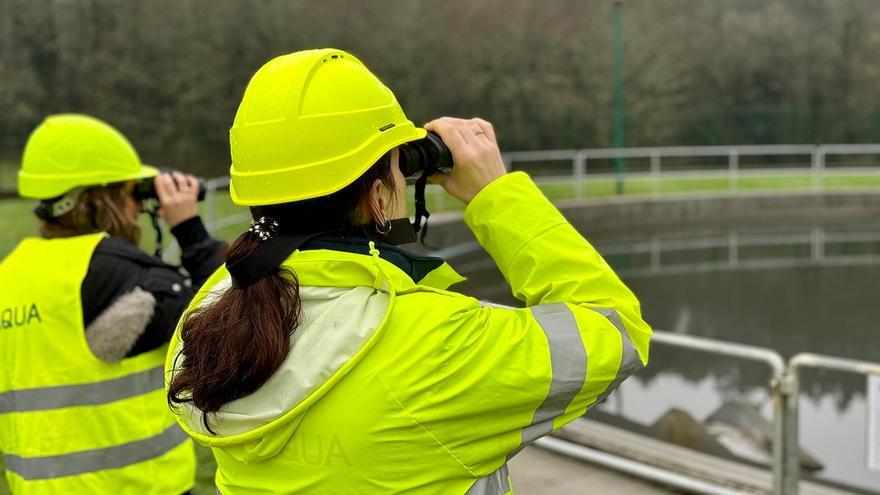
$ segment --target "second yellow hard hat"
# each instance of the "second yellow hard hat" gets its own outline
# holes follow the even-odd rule
[[[24,149],[21,168],[18,175],[19,194],[23,197],[41,199],[55,198],[77,187],[108,184],[157,176],[157,168],[142,164],[137,153],[125,136],[108,124],[90,116],[78,114],[59,114],[47,117],[31,134]]]
[[[328,195],[341,189],[359,177],[383,155],[400,144],[423,138],[427,132],[408,120],[392,92],[353,55],[337,49],[317,49],[297,52],[275,58],[259,69],[247,86],[230,131],[230,144],[232,157],[230,194],[235,204],[249,206],[279,204]]]

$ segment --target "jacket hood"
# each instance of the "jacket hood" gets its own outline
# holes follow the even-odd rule
[[[366,353],[379,335],[397,292],[413,289],[417,284],[398,266],[380,258],[375,248],[372,256],[324,250],[296,252],[284,263],[293,269],[299,279],[302,308],[301,322],[292,335],[290,353],[278,371],[256,392],[226,404],[216,413],[211,415],[212,434],[203,426],[203,412],[190,403],[180,405],[176,411],[178,422],[200,444],[220,448],[242,462],[252,462],[277,455],[285,446],[313,405],[345,375]],[[231,287],[231,279],[224,267],[207,281],[187,312],[210,303]],[[443,289],[463,279],[444,263],[423,277],[420,284]],[[173,362],[184,360],[178,327],[168,359],[170,378],[174,373]],[[350,274],[351,284],[341,284],[339,274]],[[333,264],[333,269],[329,271],[327,263]]]

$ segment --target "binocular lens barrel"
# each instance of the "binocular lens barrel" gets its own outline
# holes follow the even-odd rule
[[[399,167],[405,177],[410,177],[418,175],[423,171],[429,175],[441,170],[447,172],[453,168],[452,156],[448,148],[439,136],[435,133],[429,132],[425,138],[401,145],[399,149]]]
[[[142,180],[137,183],[133,192],[133,196],[138,200],[142,201],[147,200],[154,199],[158,200],[158,196],[156,192],[154,180],[153,178],[148,178]],[[200,179],[197,179],[198,195],[198,201],[203,201],[206,194],[206,187],[204,181]]]

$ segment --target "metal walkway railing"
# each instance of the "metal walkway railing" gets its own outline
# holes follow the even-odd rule
[[[612,175],[618,180],[623,181],[635,178],[651,180],[652,192],[660,192],[662,177],[684,177],[698,173],[727,178],[729,191],[738,191],[740,180],[743,176],[759,177],[763,174],[793,173],[808,174],[813,189],[822,189],[825,185],[829,158],[860,156],[880,157],[880,144],[833,144],[829,145],[763,145],[619,148],[589,149],[567,149],[509,152],[502,154],[508,168],[516,168],[518,164],[530,162],[552,162],[571,161],[570,178],[574,179],[574,198],[579,199],[586,197],[584,183],[592,162],[622,158],[648,160],[649,167]],[[740,159],[744,157],[757,158],[794,157],[799,159],[798,163],[778,166],[743,167]],[[686,171],[669,171],[664,168],[664,159],[705,158],[706,162],[690,166]],[[867,165],[847,166],[833,169],[835,174],[867,173],[872,175],[880,172],[877,161],[871,161]],[[710,162],[720,160],[725,162],[724,166],[714,165]],[[606,172],[605,177],[613,176]]]
[[[770,371],[767,384],[773,403],[773,462],[772,469],[774,482],[773,493],[777,495],[795,495],[799,493],[800,470],[799,458],[798,371],[806,367],[829,369],[865,375],[880,375],[880,363],[869,362],[808,353],[796,354],[786,362],[780,354],[774,350],[758,347],[655,330],[652,342],[656,344],[688,349],[716,355],[740,358],[766,364]],[[671,472],[638,463],[624,462],[611,456],[594,455],[582,452],[577,457],[637,476],[692,492],[708,494],[733,493],[728,489],[716,483],[708,483],[681,473]],[[542,442],[552,450],[563,453],[565,449],[554,448],[554,443]]]

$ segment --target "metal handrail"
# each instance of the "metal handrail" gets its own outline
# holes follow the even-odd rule
[[[646,172],[626,172],[627,176],[659,178],[663,176],[674,177],[692,175],[694,171],[663,171],[662,158],[699,157],[722,157],[727,159],[727,170],[717,168],[702,170],[701,174],[725,175],[729,178],[731,191],[737,191],[739,178],[743,175],[793,173],[802,168],[809,168],[814,189],[822,187],[826,171],[827,156],[880,155],[880,144],[868,143],[864,144],[843,144],[809,145],[800,144],[764,145],[684,146],[577,149],[560,149],[506,152],[502,154],[505,163],[511,168],[513,162],[556,161],[571,160],[571,173],[565,177],[574,180],[574,198],[581,199],[585,196],[584,181],[587,175],[587,164],[589,160],[624,158],[650,158],[650,170]],[[805,155],[810,157],[809,163],[802,166],[793,166],[758,169],[740,170],[739,158],[746,156],[763,156]],[[229,186],[229,176],[220,176],[206,182],[209,197],[205,199],[206,223],[210,228],[215,220],[216,207],[214,200],[215,190]],[[867,167],[848,167],[844,169],[835,168],[835,174],[856,172]],[[659,182],[655,181],[653,193],[659,192]],[[610,176],[615,175],[602,173],[595,175]],[[441,190],[440,197],[445,197]]]
[[[725,173],[729,179],[729,190],[737,191],[740,174],[740,158],[747,156],[809,156],[809,161],[803,168],[809,167],[813,189],[818,189],[823,186],[826,173],[826,164],[828,156],[880,155],[880,144],[831,144],[827,145],[758,145],[645,147],[629,148],[563,149],[532,151],[507,152],[502,155],[505,162],[510,169],[514,162],[554,161],[571,160],[571,176],[575,181],[574,186],[575,198],[580,199],[584,197],[583,179],[587,176],[587,161],[623,158],[646,158],[650,160],[650,172],[636,173],[660,179],[663,158],[701,157],[710,158],[727,158],[727,166],[725,171],[714,169],[719,173]],[[659,190],[659,183],[654,183],[653,190],[656,194]],[[786,167],[793,170],[802,167]],[[634,173],[627,172],[628,177]]]
[[[804,368],[820,368],[864,375],[875,375],[880,376],[880,363],[822,355],[813,353],[800,353],[791,357],[787,364],[786,370],[779,383],[779,395],[778,399],[784,406],[785,413],[783,429],[782,448],[779,471],[775,473],[776,493],[788,495],[796,495],[799,490],[800,471],[799,454],[799,371]]]
[[[786,367],[784,358],[776,351],[760,347],[724,341],[662,331],[654,330],[652,338],[652,342],[729,356],[765,363],[772,369],[772,378],[780,377],[785,371]]]
[[[858,231],[854,232],[838,231],[829,232],[821,226],[804,232],[768,235],[731,233],[692,240],[672,238],[668,239],[654,238],[647,241],[605,245],[599,247],[600,253],[605,256],[637,255],[646,258],[645,262],[619,269],[617,273],[629,276],[648,276],[660,274],[698,272],[731,269],[741,269],[786,268],[796,266],[826,265],[833,266],[860,264],[880,264],[880,254],[848,254],[828,251],[834,246],[880,242],[880,233]],[[726,249],[728,254],[722,260],[703,262],[689,262],[667,263],[662,261],[663,254],[687,252],[706,249]],[[743,258],[742,253],[744,249],[784,246],[809,247],[809,256],[800,255],[751,258]],[[430,254],[444,258],[461,256],[481,251],[482,247],[475,241],[467,241],[439,249]],[[490,268],[495,265],[487,258],[482,268]]]
[[[812,353],[800,353],[793,356],[788,363],[788,371],[794,373],[805,367],[816,368],[820,368],[845,372],[869,375],[880,375],[880,363],[876,363],[860,360],[845,358],[834,357]]]
[[[818,367],[862,374],[880,374],[880,363],[876,363],[809,353],[803,353],[793,356],[787,363],[778,352],[767,348],[655,330],[651,342],[656,343],[745,359],[767,364],[772,369],[769,384],[774,408],[773,427],[773,474],[774,484],[773,493],[777,495],[795,495],[799,493],[799,482],[798,411],[797,407],[798,393],[797,371],[804,367]],[[551,442],[539,441],[538,445],[585,460],[596,462],[604,466],[641,477],[706,494],[717,493],[720,486],[709,484],[705,486],[693,483],[698,480],[663,469],[621,459],[608,459],[570,446],[557,445],[551,438]]]
[[[710,495],[740,495],[744,492],[719,485],[686,475],[594,449],[575,443],[551,437],[543,437],[535,441],[535,445],[547,450],[585,461],[604,466],[611,469],[654,482],[695,493]]]
[[[774,438],[773,445],[773,461],[774,483],[781,477],[777,474],[782,472],[787,452],[782,448],[788,444],[786,437],[787,432],[786,426],[789,416],[786,402],[780,399],[782,391],[780,386],[786,373],[786,363],[782,356],[774,350],[753,346],[664,332],[655,330],[652,339],[653,343],[663,343],[669,345],[703,351],[709,353],[726,355],[765,363],[769,365],[772,371],[769,383],[774,408],[773,423]],[[779,495],[796,492],[773,491]]]

